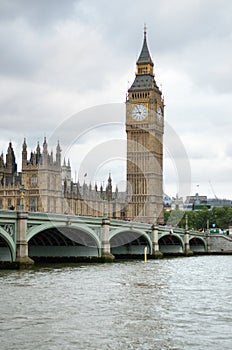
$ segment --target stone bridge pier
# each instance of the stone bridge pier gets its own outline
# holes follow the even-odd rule
[[[32,265],[33,266],[34,265],[34,261],[28,256],[28,250],[27,233],[27,229],[28,213],[23,211],[19,211],[17,214],[17,226],[16,224],[17,229],[16,254],[16,261],[19,265],[21,267],[28,267]]]
[[[152,227],[152,255],[156,258],[162,258],[163,256],[162,252],[160,252],[159,247],[159,242],[158,244],[159,237],[158,232],[158,228],[157,224],[153,224]]]
[[[185,255],[188,256],[192,256],[193,254],[194,253],[190,250],[189,235],[189,231],[186,229],[184,233],[184,237],[185,249]]]
[[[102,240],[101,245],[102,243],[101,254],[101,258],[106,261],[113,261],[115,257],[113,256],[115,255],[111,254],[110,247],[110,220],[107,218],[103,218],[102,221]]]

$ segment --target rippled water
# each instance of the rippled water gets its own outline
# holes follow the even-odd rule
[[[139,349],[150,350],[181,349],[197,349],[224,350],[232,348],[232,256],[203,256],[199,257],[150,260],[145,265],[141,260],[110,264],[92,264],[55,267],[41,267],[31,271],[0,271],[0,339],[1,349],[29,350],[34,349],[47,350],[54,349],[101,350],[112,349],[116,350]]]

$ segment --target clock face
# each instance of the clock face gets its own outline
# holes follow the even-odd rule
[[[145,119],[147,115],[147,110],[146,106],[145,106],[141,104],[138,104],[134,106],[132,111],[132,115],[133,119],[137,121],[141,121]]]
[[[157,113],[158,121],[161,122],[162,121],[163,111],[162,113],[162,109],[159,105]]]

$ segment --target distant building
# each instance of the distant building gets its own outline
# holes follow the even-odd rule
[[[211,208],[214,207],[224,207],[224,206],[228,207],[232,207],[232,201],[227,199],[211,198],[207,200],[207,204],[211,206]]]
[[[185,202],[184,206],[187,210],[187,208],[191,210],[190,208],[192,208],[192,210],[199,210],[203,208],[203,207],[207,207],[210,208],[210,207],[207,202],[207,196],[201,196],[197,193],[196,192],[195,196],[187,196]]]
[[[184,210],[184,206],[183,197],[178,197],[178,193],[176,196],[177,197],[172,197],[171,210]]]
[[[224,207],[222,206],[232,207],[232,201],[227,199],[221,199],[215,198],[211,199],[210,197],[208,200],[207,196],[196,193],[194,196],[187,196],[185,200],[181,197],[176,196],[172,198],[171,206],[171,210],[180,210],[187,211],[196,210],[200,210],[204,208],[212,209],[214,207]]]
[[[172,200],[168,195],[164,193],[163,196],[163,200],[164,210],[171,210]]]

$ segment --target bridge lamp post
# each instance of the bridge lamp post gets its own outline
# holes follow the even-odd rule
[[[185,228],[187,232],[188,229],[188,216],[186,213],[185,218]]]
[[[24,198],[26,190],[24,186],[25,185],[21,185],[20,190],[21,206],[20,204],[21,208],[20,207],[21,211],[24,211]]]
[[[210,234],[209,223],[209,219],[207,219],[207,223],[206,238],[206,247],[208,253],[210,250]]]
[[[189,233],[188,228],[189,230],[188,221],[188,216],[186,213],[185,218],[185,232],[184,236],[185,250],[185,255],[188,256],[192,256],[193,254],[193,253],[190,248],[189,235]]]

